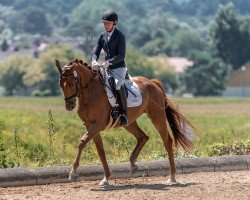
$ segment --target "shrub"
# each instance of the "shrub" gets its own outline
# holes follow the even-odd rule
[[[211,145],[208,149],[208,155],[210,156],[214,156],[231,155],[250,155],[250,140],[245,140],[247,141],[241,141],[227,142],[223,142]]]
[[[10,56],[8,59],[1,63],[0,64],[0,68],[1,72],[0,77],[0,82],[1,86],[3,86],[5,90],[5,95],[9,95],[11,96],[19,92],[17,91],[25,90],[26,86],[23,80],[23,78],[26,73],[29,69],[31,62],[32,64],[32,60],[30,57],[26,56]]]

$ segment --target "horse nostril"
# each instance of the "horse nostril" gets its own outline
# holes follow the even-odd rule
[[[72,111],[75,107],[76,105],[75,101],[71,101],[67,100],[65,103],[65,106],[68,111]]]

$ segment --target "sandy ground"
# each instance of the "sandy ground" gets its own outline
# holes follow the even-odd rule
[[[110,180],[110,186],[106,188],[101,188],[98,181],[83,181],[71,183],[55,184],[36,186],[32,186],[9,188],[0,188],[0,199],[5,200],[16,199],[14,200],[31,199],[50,199],[75,200],[84,199],[82,200],[96,199],[107,200],[105,199],[124,200],[145,200],[154,199],[161,200],[165,199],[172,200],[170,199],[178,200],[182,199],[189,200],[196,200],[207,199],[216,200],[220,199],[231,200],[250,200],[250,170],[246,171],[222,172],[197,173],[187,174],[177,176],[180,184],[176,185],[167,185],[167,177],[149,177],[125,179],[116,179]]]

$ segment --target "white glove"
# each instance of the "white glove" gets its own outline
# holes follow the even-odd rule
[[[106,61],[102,64],[102,67],[106,69],[107,67],[111,65],[109,61],[108,60]]]
[[[100,66],[99,63],[95,60],[93,60],[91,64],[93,69],[98,70]]]

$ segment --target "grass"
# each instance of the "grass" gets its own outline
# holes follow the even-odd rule
[[[29,166],[68,165],[73,160],[79,138],[87,131],[82,124],[75,111],[69,112],[65,110],[63,98],[30,98],[18,97],[12,98],[2,97],[0,100],[0,108],[1,112],[0,119],[0,157],[0,167]],[[197,128],[199,132],[194,141],[196,149],[192,154],[194,156],[206,156],[211,155],[216,144],[223,142],[223,144],[227,143],[246,141],[250,139],[250,99],[236,98],[194,98],[190,99],[176,98],[172,100],[178,105],[180,110]],[[131,152],[136,144],[136,140],[132,135],[127,133],[124,129],[118,128],[111,131],[102,133],[107,158],[109,162],[119,162],[128,161]],[[149,142],[144,147],[139,157],[139,161],[151,160],[166,157],[161,138],[145,114],[137,120],[140,126],[150,138]],[[92,163],[100,163],[93,142],[89,142],[86,146],[83,152],[81,164]],[[181,152],[176,152],[177,157],[178,155],[186,156]]]

